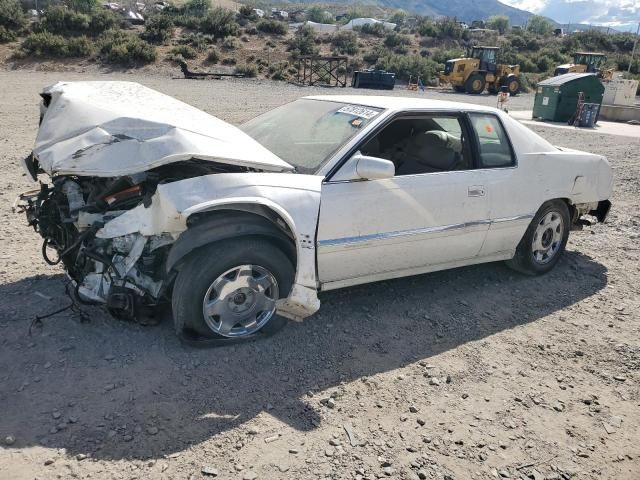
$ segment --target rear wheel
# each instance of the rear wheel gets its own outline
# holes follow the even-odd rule
[[[465,83],[465,91],[469,94],[479,94],[483,92],[485,88],[486,81],[483,75],[477,73],[470,76]]]
[[[533,219],[517,248],[514,258],[507,261],[507,265],[516,270],[529,275],[537,275],[546,273],[552,269],[559,260],[566,247],[570,228],[570,217],[569,210],[565,202],[560,200],[554,200],[544,204]]]
[[[276,315],[276,301],[289,295],[294,279],[294,268],[289,258],[279,249],[267,241],[260,239],[246,238],[218,242],[202,248],[192,254],[181,267],[175,282],[172,297],[174,324],[179,335],[186,328],[208,338],[248,338],[259,332],[272,333],[281,328],[287,321]]]
[[[503,81],[503,85],[506,86],[511,96],[517,96],[520,92],[521,87],[519,78],[515,76],[509,76]]]

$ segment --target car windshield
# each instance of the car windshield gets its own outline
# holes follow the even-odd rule
[[[276,155],[296,168],[296,172],[308,174],[316,173],[323,164],[338,150],[381,113],[381,109],[332,101],[301,99],[272,110],[241,125],[239,128]]]

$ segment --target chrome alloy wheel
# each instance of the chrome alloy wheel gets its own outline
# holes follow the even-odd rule
[[[203,300],[203,313],[206,324],[214,333],[226,337],[241,337],[251,335],[259,330],[270,321],[276,311],[276,301],[279,297],[279,291],[276,279],[270,272],[261,266],[253,265],[241,265],[228,270],[215,279],[208,289]]]
[[[565,228],[562,216],[558,212],[552,211],[544,216],[537,225],[533,236],[532,247],[533,258],[539,264],[545,264],[551,261],[561,248],[564,231]]]

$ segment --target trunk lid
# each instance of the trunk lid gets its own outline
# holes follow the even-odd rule
[[[194,107],[156,91],[133,82],[84,81],[80,82],[59,82],[44,89],[43,94],[45,110],[37,136],[33,153],[41,168],[50,175],[68,175],[114,177],[135,174],[163,165],[193,158],[276,172],[292,171],[293,167],[266,149],[239,129]]]

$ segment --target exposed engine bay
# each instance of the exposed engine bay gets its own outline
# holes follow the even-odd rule
[[[200,176],[226,172],[245,172],[248,168],[195,159],[166,165],[142,173],[114,178],[69,176],[63,175],[54,177],[50,183],[40,183],[40,190],[21,195],[18,207],[25,211],[29,224],[43,237],[42,254],[48,264],[55,265],[61,262],[74,283],[77,298],[84,303],[104,304],[115,317],[130,319],[144,315],[146,309],[167,301],[172,279],[166,274],[164,266],[170,247],[178,237],[170,233],[148,236],[136,233],[114,238],[97,238],[96,233],[108,222],[139,205],[149,206],[158,185]],[[37,161],[32,157],[26,161],[31,163],[30,170],[38,171]]]

